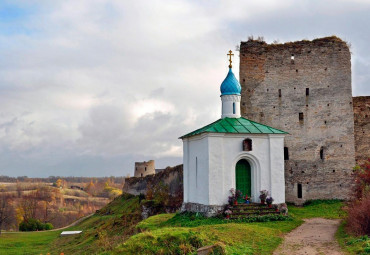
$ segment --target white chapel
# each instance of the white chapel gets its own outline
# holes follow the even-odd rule
[[[253,202],[259,202],[259,195],[261,190],[267,190],[274,199],[275,204],[285,203],[284,158],[284,137],[288,133],[241,117],[240,110],[241,86],[232,71],[231,51],[229,52],[230,60],[229,71],[220,88],[221,94],[222,109],[221,118],[210,124],[180,137],[183,141],[184,190],[184,203],[182,209],[184,211],[201,212],[208,216],[212,216],[222,209],[227,203],[231,188],[240,190],[243,194],[250,196]]]

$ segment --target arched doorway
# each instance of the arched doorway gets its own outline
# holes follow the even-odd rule
[[[236,170],[236,190],[240,190],[242,192],[243,196],[248,195],[248,197],[251,197],[251,167],[248,161],[244,159],[242,159],[237,162],[235,172]],[[243,200],[239,201],[240,202]]]

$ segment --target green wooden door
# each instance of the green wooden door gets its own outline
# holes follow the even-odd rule
[[[249,198],[251,195],[251,168],[249,163],[245,160],[240,160],[236,165],[236,189],[241,191],[244,197],[247,194]],[[244,199],[240,199],[237,201],[242,202],[243,200]]]

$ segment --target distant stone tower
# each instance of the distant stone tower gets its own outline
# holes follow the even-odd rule
[[[143,177],[149,175],[155,174],[155,162],[154,160],[150,160],[147,162],[135,162],[135,168],[134,177]]]
[[[264,42],[253,40],[241,43],[240,50],[240,80],[242,88],[241,103],[241,113],[243,117],[284,130],[291,134],[286,136],[284,152],[285,156],[286,201],[300,204],[309,199],[348,199],[351,186],[353,182],[351,173],[355,163],[354,128],[354,121],[352,103],[351,72],[351,55],[347,44],[335,36],[308,41],[301,41],[282,44],[268,44]]]

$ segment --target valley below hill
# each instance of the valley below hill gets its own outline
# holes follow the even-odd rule
[[[108,204],[113,198],[121,194],[123,184],[121,179],[107,178],[76,178],[72,177],[62,178],[54,178],[54,182],[50,182],[50,178],[43,179],[41,178],[29,178],[20,180],[8,179],[1,177],[0,188],[0,212],[2,216],[0,220],[0,229],[4,231],[26,231],[45,230],[67,226],[78,219],[92,213]]]

